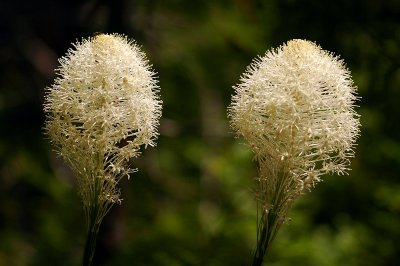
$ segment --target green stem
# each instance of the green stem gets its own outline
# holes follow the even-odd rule
[[[95,208],[95,209],[90,217],[90,221],[88,221],[89,225],[88,224],[88,229],[85,247],[83,259],[83,266],[91,266],[95,251],[96,245],[96,241],[101,221],[97,221],[97,214],[98,208]]]
[[[256,250],[254,254],[253,259],[251,266],[261,266],[270,246],[281,226],[286,213],[288,209],[287,197],[287,184],[288,180],[286,174],[285,176],[285,171],[282,171],[277,174],[274,188],[268,198],[271,199],[264,203],[269,203],[270,207],[267,209],[262,207],[258,210],[262,213],[259,222],[258,220],[257,243]],[[271,185],[269,184],[262,184],[265,185]]]
[[[266,257],[268,249],[277,232],[279,227],[276,215],[272,211],[267,214],[263,214],[260,220],[259,226],[261,226],[259,231],[257,245],[256,250],[253,257],[252,266],[261,266],[265,257]]]
[[[251,265],[254,266],[258,266],[262,265],[263,260],[266,254],[266,253],[268,246],[268,241],[266,241],[266,236],[267,234],[266,229],[267,228],[263,227],[261,235],[258,241],[256,250],[254,254],[253,261]]]

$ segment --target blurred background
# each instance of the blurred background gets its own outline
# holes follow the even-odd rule
[[[125,34],[141,45],[158,74],[164,108],[157,148],[148,148],[134,163],[140,172],[121,183],[123,203],[113,208],[104,221],[99,233],[95,265],[247,265],[256,241],[256,204],[252,193],[253,179],[258,174],[252,154],[241,139],[235,139],[225,114],[235,85],[254,57],[293,38],[309,39],[340,56],[351,71],[361,97],[357,111],[361,114],[361,133],[349,176],[326,176],[316,189],[299,199],[289,214],[291,221],[280,230],[265,264],[277,266],[400,265],[400,120],[400,2],[396,0],[347,1],[241,0],[185,1],[181,0],[53,1],[6,1],[0,2],[0,265],[80,265],[85,238],[85,224],[81,203],[76,191],[75,179],[62,160],[56,156],[43,132],[44,116],[42,109],[44,88],[51,85],[55,77],[54,69],[58,66],[57,58],[64,55],[72,43],[100,32]]]

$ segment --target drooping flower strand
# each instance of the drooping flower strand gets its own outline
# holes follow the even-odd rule
[[[342,60],[330,53],[323,50],[313,42],[302,40],[291,40],[280,47],[269,51],[262,57],[256,59],[242,76],[240,84],[236,86],[228,112],[232,128],[245,138],[254,152],[259,165],[259,173],[257,193],[260,214],[258,239],[261,244],[256,247],[261,257],[286,218],[289,209],[293,203],[305,190],[309,190],[319,182],[322,175],[335,173],[342,174],[347,173],[355,142],[359,134],[359,116],[353,109],[358,98],[351,77]],[[264,247],[260,248],[263,242]]]
[[[158,137],[157,129],[161,113],[161,102],[157,94],[159,89],[155,75],[144,54],[135,43],[129,40],[124,36],[116,34],[101,34],[74,44],[74,49],[70,49],[66,55],[60,59],[60,66],[57,70],[58,76],[53,84],[46,92],[44,108],[46,115],[46,122],[45,129],[57,151],[69,164],[77,178],[79,194],[82,200],[88,224],[88,234],[89,246],[94,243],[100,223],[114,203],[121,203],[120,192],[118,186],[119,181],[124,177],[135,171],[131,166],[131,160],[140,155],[140,146],[155,146],[154,140]],[[85,258],[87,265],[91,263],[93,252]],[[94,252],[94,245],[90,249]]]

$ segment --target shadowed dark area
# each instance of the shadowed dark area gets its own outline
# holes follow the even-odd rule
[[[51,86],[56,75],[57,61],[76,42],[100,32],[124,34],[135,40],[146,54],[158,75],[163,111],[157,147],[147,147],[133,163],[139,171],[121,181],[122,204],[114,206],[100,228],[94,265],[166,265],[248,265],[256,242],[256,205],[252,189],[257,170],[252,154],[242,139],[236,139],[229,125],[226,111],[235,85],[246,68],[256,56],[291,39],[300,38],[311,40],[342,58],[351,72],[361,98],[357,111],[361,114],[361,133],[348,176],[328,176],[309,193],[300,198],[289,213],[291,221],[283,225],[272,246],[264,265],[287,266],[359,266],[399,265],[400,257],[400,192],[400,106],[400,2],[395,0],[347,1],[246,0],[185,1],[181,0],[45,1],[1,1],[0,9],[0,265],[18,266],[29,265],[80,265],[85,241],[85,226],[84,215],[72,172],[53,150],[43,129],[45,117],[43,107],[45,88]],[[115,145],[123,147],[130,137]]]

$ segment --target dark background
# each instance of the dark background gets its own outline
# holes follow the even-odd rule
[[[352,265],[375,266],[400,264],[400,142],[399,138],[400,124],[400,2],[396,0],[347,1],[241,0],[185,1],[181,0],[67,1],[15,1],[0,2],[0,265],[80,265],[85,237],[85,224],[81,204],[76,192],[74,177],[61,159],[57,158],[43,132],[44,115],[42,109],[44,88],[52,84],[59,58],[76,42],[97,32],[126,34],[140,44],[158,73],[163,103],[163,114],[157,148],[148,148],[134,163],[140,170],[132,178],[121,183],[123,202],[121,206],[115,206],[102,224],[94,265],[247,265],[254,247],[256,234],[256,206],[251,190],[257,172],[251,153],[242,140],[237,140],[228,125],[226,111],[235,84],[253,58],[293,38],[309,39],[343,58],[351,71],[361,97],[357,111],[361,114],[361,133],[349,176],[326,176],[316,189],[301,198],[290,212],[291,221],[283,227],[273,245],[266,264],[271,266],[308,265],[323,266]]]

